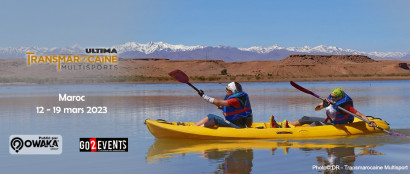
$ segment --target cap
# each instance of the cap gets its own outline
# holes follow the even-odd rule
[[[330,93],[333,94],[337,97],[344,97],[344,92],[341,88],[337,88],[335,89]]]

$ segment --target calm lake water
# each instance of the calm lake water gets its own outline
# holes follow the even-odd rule
[[[248,141],[205,141],[183,140],[157,140],[150,133],[144,124],[145,119],[163,119],[169,121],[197,122],[209,113],[221,115],[220,111],[197,95],[187,84],[120,84],[118,85],[73,85],[51,86],[0,86],[0,161],[1,173],[221,173],[225,172],[238,173],[359,173],[409,173],[410,157],[410,138],[385,135],[374,135],[350,137],[334,139],[302,140]],[[354,81],[350,82],[303,82],[297,83],[323,97],[327,96],[331,90],[337,87],[343,88],[355,102],[355,108],[363,114],[382,118],[388,122],[394,132],[410,134],[409,104],[410,100],[410,81]],[[267,122],[272,113],[280,121],[284,119],[291,120],[298,119],[302,116],[324,116],[324,111],[314,111],[315,105],[319,103],[318,99],[294,89],[288,82],[279,83],[242,83],[244,90],[249,94],[254,114],[254,122]],[[9,136],[19,134],[48,135],[52,134],[63,135],[63,151],[61,155],[10,155],[9,150]],[[129,137],[128,152],[103,152],[87,153],[79,152],[79,137]],[[84,108],[88,106],[104,106],[108,108],[108,114],[76,114],[62,113],[56,114],[49,112],[42,114],[37,113],[36,107]],[[225,84],[194,84],[208,95],[221,99],[225,93]],[[85,102],[66,102],[58,101],[59,93],[71,95],[85,95]],[[403,170],[390,170],[385,167],[404,167]],[[332,166],[347,166],[343,169],[331,170]],[[329,171],[322,166],[330,166]],[[372,166],[374,170],[365,169]],[[376,169],[379,165],[383,169]]]

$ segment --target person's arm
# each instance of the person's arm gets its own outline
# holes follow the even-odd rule
[[[363,114],[358,111],[354,108],[352,107],[354,106],[349,105],[344,108],[351,112],[359,116],[368,122],[369,122],[369,126],[371,127],[375,127],[377,126],[375,122],[371,121]]]
[[[198,93],[203,99],[210,103],[215,105],[219,107],[220,106],[232,106],[233,104],[233,107],[240,107],[239,101],[236,100],[238,99],[230,99],[229,101],[231,102],[228,102],[228,100],[219,100],[204,94],[204,93],[201,89]]]
[[[202,91],[202,95],[200,94],[202,98],[208,102],[217,106],[229,106],[229,104],[227,100],[219,100],[204,94],[203,93]]]
[[[222,100],[214,99],[213,103],[211,103],[217,106],[229,106],[229,104],[227,100]]]
[[[315,107],[315,111],[319,111],[324,108],[323,103],[323,102],[319,104]]]
[[[319,111],[324,108],[328,107],[330,104],[330,102],[327,97],[323,102],[320,103],[315,107],[315,111]]]
[[[370,123],[369,126],[372,127],[376,127],[377,126],[375,122],[369,120],[366,116],[361,113],[357,111],[355,114],[361,117],[365,120]]]
[[[324,108],[328,107],[330,104],[330,102],[327,97],[323,102],[320,103],[315,107],[315,111],[319,111]]]

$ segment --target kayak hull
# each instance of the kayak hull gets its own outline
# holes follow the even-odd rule
[[[327,138],[356,135],[364,135],[378,133],[384,133],[383,131],[377,128],[370,127],[364,122],[357,119],[352,123],[348,124],[335,125],[313,126],[312,127],[306,126],[301,126],[289,128],[270,128],[268,123],[253,123],[252,128],[235,129],[237,128],[223,127],[207,128],[205,127],[193,126],[194,123],[183,123],[169,122],[162,120],[154,120],[146,119],[145,123],[152,135],[159,139],[193,139],[216,140],[229,140],[252,139],[302,139],[323,138]],[[390,129],[389,124],[381,119],[369,117],[369,121],[373,121],[381,128],[388,130]]]

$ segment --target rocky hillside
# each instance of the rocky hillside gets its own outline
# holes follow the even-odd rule
[[[152,58],[140,59],[120,59],[117,68],[104,70],[67,70],[57,71],[56,65],[35,65],[27,66],[26,59],[0,59],[0,84],[30,83],[39,84],[94,83],[167,83],[176,81],[167,76],[169,72],[176,69],[180,69],[190,76],[191,82],[226,82],[235,80],[238,81],[284,81],[295,80],[299,81],[310,80],[322,81],[339,80],[372,80],[395,79],[410,79],[409,62],[389,60],[381,61],[376,61],[365,56],[349,55],[292,55],[280,61],[258,61],[236,62],[227,62],[220,60],[173,60]]]
[[[286,58],[279,61],[282,62],[280,63],[287,65],[293,65],[297,64],[312,65],[324,64],[333,65],[341,64],[360,63],[369,63],[374,62],[376,61],[366,56],[358,55],[291,55]]]

